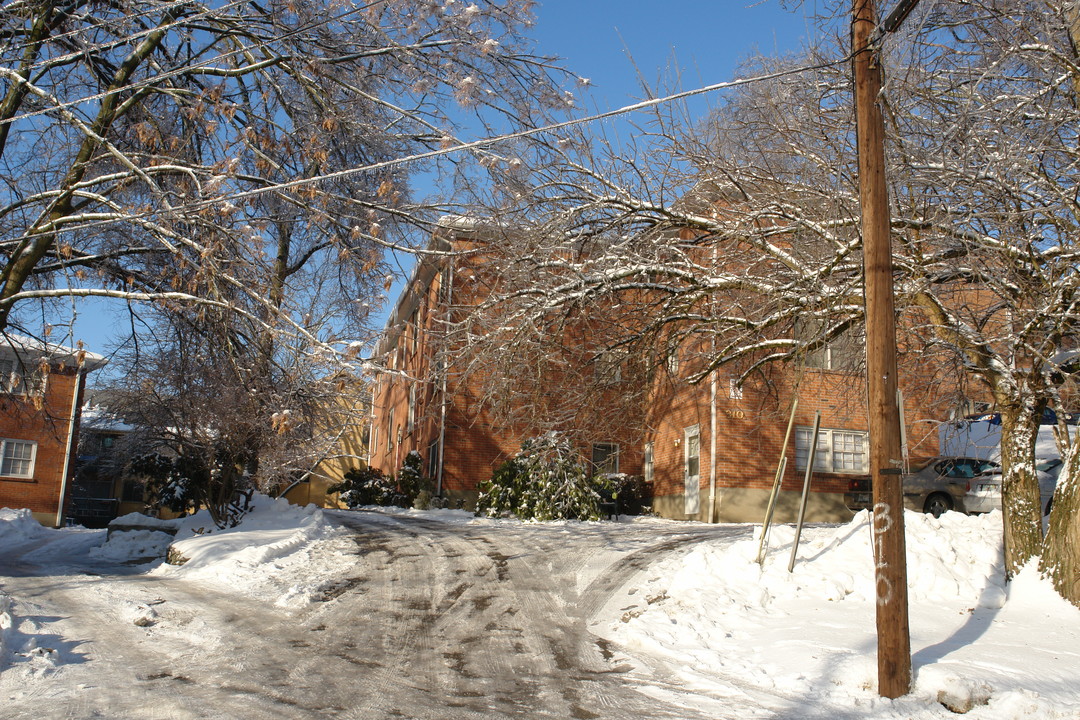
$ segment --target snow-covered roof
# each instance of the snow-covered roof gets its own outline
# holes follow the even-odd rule
[[[80,366],[88,372],[104,366],[109,361],[105,357],[89,351],[67,347],[12,333],[2,333],[0,337],[0,350],[9,349],[19,355],[33,354],[46,356],[49,360],[66,366]]]
[[[135,427],[111,412],[107,408],[87,404],[83,406],[81,413],[81,427],[85,430],[104,432],[126,433],[134,431]]]

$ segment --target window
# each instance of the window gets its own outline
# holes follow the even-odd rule
[[[823,346],[807,353],[805,357],[805,367],[829,370],[855,371],[860,370],[863,364],[865,340],[862,328],[850,328]],[[822,328],[820,320],[798,321],[795,328],[795,338],[805,343],[816,340]]]
[[[737,378],[729,378],[728,397],[735,400],[743,400],[743,388],[738,383]]]
[[[619,472],[619,447],[616,443],[606,442],[599,442],[592,445],[591,463],[595,474],[614,474]]]
[[[124,502],[142,502],[145,498],[145,486],[143,482],[135,479],[128,478],[124,480],[123,484],[121,500]]]
[[[602,353],[596,358],[594,365],[594,376],[597,383],[603,385],[619,384],[622,380],[622,365],[627,356],[624,352],[616,350],[610,350]]]
[[[394,441],[394,437],[393,433],[394,429],[394,408],[391,408],[388,413],[387,428],[387,450],[388,452],[393,450]]]
[[[374,425],[371,429],[369,452],[369,460],[374,457],[377,451],[378,443],[378,427]]]
[[[653,481],[654,469],[654,447],[652,442],[647,442],[644,447],[643,460],[643,474],[645,482],[650,483]]]
[[[40,366],[31,369],[21,362],[9,358],[0,360],[0,392],[10,394],[29,395],[43,392],[45,387],[45,374]]]
[[[684,430],[684,438],[685,442],[684,457],[685,473],[688,478],[695,478],[699,477],[700,469],[700,434],[697,425]]]
[[[439,442],[436,440],[430,444],[428,449],[427,472],[429,477],[434,478],[438,476],[439,460]]]
[[[417,383],[411,383],[409,389],[407,416],[406,432],[410,433],[414,430],[416,416],[417,394]]]
[[[968,458],[958,458],[939,462],[934,468],[937,473],[946,477],[970,479],[989,469],[999,467],[997,462]]]
[[[29,441],[2,439],[0,443],[0,476],[28,478],[33,477],[34,464],[37,444]]]
[[[821,472],[848,473],[868,473],[867,433],[862,431],[837,430],[821,428],[819,434],[814,469]],[[813,429],[809,427],[797,427],[795,432],[796,454],[795,452],[796,467],[801,470],[806,468]]]
[[[678,377],[680,363],[679,362],[678,350],[676,347],[667,358],[666,363],[666,367],[669,374]]]
[[[419,307],[413,311],[409,322],[411,337],[411,351],[414,355],[417,351],[420,328],[419,327]]]

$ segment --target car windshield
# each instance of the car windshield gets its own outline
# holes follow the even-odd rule
[[[1059,458],[1055,458],[1042,461],[1036,464],[1036,470],[1046,472],[1058,467],[1063,461]]]
[[[935,466],[935,470],[941,475],[954,478],[971,478],[978,474],[990,469],[997,467],[997,463],[990,461],[971,458],[952,458],[942,461]]]

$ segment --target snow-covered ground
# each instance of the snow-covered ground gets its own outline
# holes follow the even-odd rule
[[[941,718],[953,715],[940,704],[945,700],[974,718],[1080,718],[1080,611],[1060,599],[1032,567],[1007,586],[1003,580],[1000,514],[972,518],[949,512],[940,519],[913,513],[906,514],[914,684],[911,694],[891,702],[876,696],[875,598],[868,518],[863,512],[847,525],[804,529],[793,573],[787,571],[793,528],[774,527],[765,565],[756,564],[757,540],[709,540],[677,553],[630,578],[591,625],[594,632],[618,644],[636,669],[643,690],[665,706],[684,705],[721,717],[778,717]],[[176,523],[175,551],[189,560],[182,567],[152,562],[132,567],[175,541],[152,521],[106,540],[104,531],[42,529],[25,511],[0,510],[0,548],[18,552],[25,562],[63,570],[76,556],[99,563],[103,575],[122,567],[245,597],[290,611],[318,599],[328,586],[350,574],[357,559],[349,532],[330,523],[323,511],[262,499],[238,529],[219,531],[201,514]],[[54,688],[68,681],[62,639],[50,636],[47,648],[38,636],[40,628],[20,615],[20,598],[8,596],[0,580],[0,705],[41,684]],[[114,598],[120,621],[153,624],[157,617],[152,597]],[[448,523],[503,523],[475,518],[460,511],[435,511],[423,516]],[[633,522],[670,527],[670,522],[644,518]],[[79,592],[102,592],[90,578]],[[649,682],[662,673],[666,682]]]
[[[678,669],[686,685],[706,692],[720,716],[727,697],[786,696],[788,712],[834,707],[840,716],[853,711],[858,717],[903,718],[943,717],[941,700],[977,719],[1080,718],[1080,610],[1063,601],[1031,566],[1007,586],[1004,581],[1000,513],[974,517],[949,512],[940,517],[906,512],[910,621],[914,686],[910,695],[891,702],[876,696],[875,594],[869,516],[865,510],[845,526],[804,531],[793,573],[788,572],[793,527],[775,527],[764,567],[757,565],[758,538],[727,545],[700,545],[688,554],[653,566],[644,583],[628,588],[622,616],[609,625],[608,637],[640,657],[661,659]]]

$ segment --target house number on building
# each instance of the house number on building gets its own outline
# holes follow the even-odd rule
[[[745,413],[743,410],[733,409],[728,409],[724,411],[727,416],[731,419],[745,419]]]

